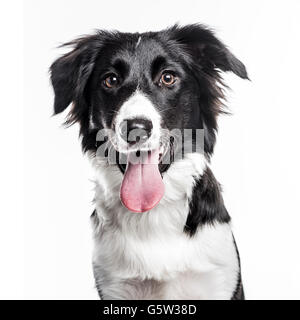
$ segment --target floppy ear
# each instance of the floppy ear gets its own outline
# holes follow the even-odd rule
[[[213,32],[203,25],[193,24],[183,27],[179,27],[176,25],[170,29],[173,39],[182,44],[198,61],[204,70],[210,72],[217,68],[223,71],[230,71],[234,73],[238,76],[244,79],[248,79],[247,71],[243,63],[235,57],[221,41],[214,36]]]
[[[74,40],[63,45],[64,46],[72,46],[73,50],[59,58],[51,65],[50,69],[52,86],[53,86],[55,95],[54,110],[54,114],[57,114],[65,110],[71,102],[75,102],[78,97],[82,94],[86,84],[93,70],[96,58],[99,51],[99,47],[100,41],[97,35],[88,36]]]

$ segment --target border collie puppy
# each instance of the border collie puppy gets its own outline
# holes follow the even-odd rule
[[[245,67],[207,27],[197,24],[183,27],[176,25],[160,32],[130,33],[100,31],[65,44],[72,47],[71,51],[58,58],[51,66],[51,79],[55,94],[54,113],[58,114],[72,104],[67,124],[79,123],[83,150],[87,152],[95,171],[95,209],[91,218],[93,226],[95,246],[93,258],[93,268],[97,288],[101,299],[244,299],[238,250],[230,227],[230,217],[223,203],[220,186],[210,169],[209,164],[216,140],[217,118],[223,111],[224,93],[221,72],[231,71],[244,80],[248,78]]]

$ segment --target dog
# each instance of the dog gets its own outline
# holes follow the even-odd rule
[[[51,79],[55,97],[53,114],[59,114],[72,104],[66,121],[68,125],[79,123],[83,151],[87,153],[95,172],[95,209],[91,217],[94,242],[93,269],[97,291],[101,299],[245,299],[241,275],[239,254],[230,225],[230,217],[224,205],[221,188],[209,167],[216,139],[218,114],[226,113],[222,72],[230,71],[243,79],[248,79],[246,68],[215,35],[209,27],[199,24],[183,26],[176,25],[158,32],[128,33],[113,31],[99,31],[64,44],[72,49],[57,59],[50,67]],[[185,137],[186,130],[192,133]],[[186,143],[191,146],[185,150]]]

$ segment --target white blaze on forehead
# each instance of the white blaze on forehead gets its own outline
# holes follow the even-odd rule
[[[128,100],[124,102],[119,111],[115,119],[115,130],[118,137],[119,133],[119,127],[122,121],[131,119],[138,118],[146,119],[151,121],[153,126],[151,138],[150,137],[149,142],[158,143],[159,137],[161,126],[160,127],[161,121],[161,117],[158,111],[150,100],[150,99],[146,97],[142,92],[136,91]],[[118,141],[121,142],[121,139]]]
[[[140,118],[152,120],[151,122],[160,121],[161,117],[160,115],[150,100],[141,92],[137,91],[126,101],[124,103],[121,107],[116,118],[116,124],[123,120],[135,118]]]
[[[136,48],[137,48],[141,41],[141,36],[139,36],[139,37],[136,44]]]

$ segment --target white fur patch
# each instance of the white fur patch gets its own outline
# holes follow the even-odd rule
[[[89,129],[92,130],[96,128],[96,126],[93,120],[93,116],[92,111],[90,111],[89,122]]]
[[[183,231],[189,209],[188,202],[191,195],[195,179],[201,176],[207,164],[203,155],[194,153],[186,155],[184,159],[176,161],[163,176],[165,187],[165,195],[157,206],[147,213],[132,213],[122,205],[119,196],[119,191],[123,176],[117,166],[109,166],[105,161],[98,158],[91,159],[93,166],[96,170],[96,189],[95,202],[99,224],[95,225],[94,232],[95,247],[93,261],[96,283],[100,288],[104,298],[119,299],[230,299],[236,286],[239,269],[237,256],[229,224],[216,224],[212,226],[205,225],[198,230],[194,237],[190,238]]]
[[[139,37],[136,44],[136,49],[138,47],[141,41],[141,37],[142,38],[140,35]]]

